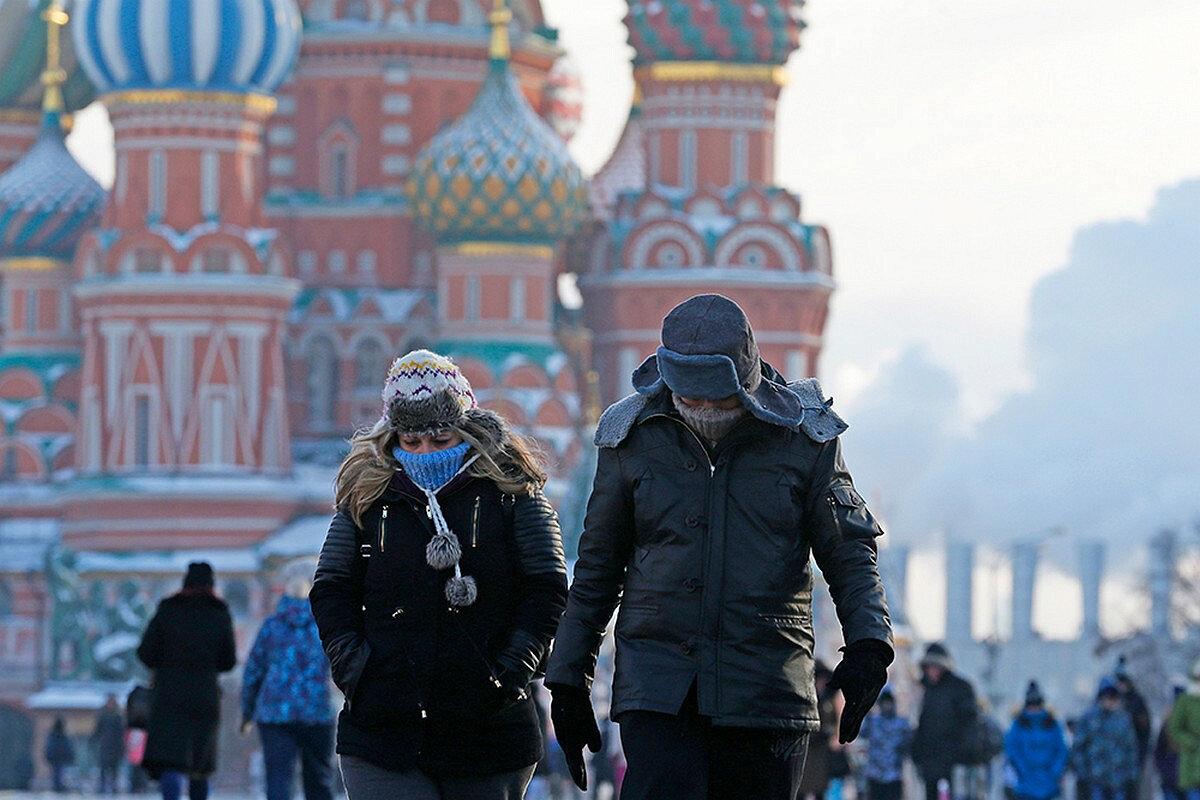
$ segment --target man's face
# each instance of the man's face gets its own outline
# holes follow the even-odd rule
[[[942,666],[934,664],[925,664],[923,668],[924,675],[929,682],[935,684],[939,682],[945,674],[945,670]]]
[[[739,408],[741,404],[740,396],[734,395],[718,400],[713,400],[678,396],[679,401],[685,406],[692,409],[701,410],[713,409],[727,411],[733,410]]]
[[[1101,707],[1108,711],[1116,711],[1121,705],[1121,701],[1120,696],[1114,693],[1106,693],[1100,697],[1100,703]]]

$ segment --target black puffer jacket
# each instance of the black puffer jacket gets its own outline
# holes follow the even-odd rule
[[[810,553],[829,584],[847,643],[870,638],[891,643],[890,621],[876,565],[875,539],[882,531],[851,484],[836,439],[820,444],[800,430],[771,425],[747,415],[711,452],[673,410],[669,392],[650,398],[619,443],[601,450],[567,611],[559,628],[546,682],[584,687],[590,684],[603,631],[619,602],[613,714],[636,709],[676,714],[693,682],[697,682],[699,711],[719,725],[814,730],[820,728],[814,688]]]
[[[438,494],[444,517],[463,545],[462,572],[478,582],[478,600],[470,607],[452,611],[442,593],[450,571],[435,571],[425,563],[425,546],[434,531],[424,496],[405,475],[399,474],[364,516],[361,530],[344,511],[335,515],[322,550],[310,598],[334,679],[347,698],[338,723],[338,753],[360,757],[388,770],[404,771],[417,767],[432,775],[487,775],[520,769],[536,762],[543,753],[540,728],[532,699],[502,707],[506,695],[496,685],[496,676],[527,685],[543,661],[565,602],[566,579],[560,529],[555,513],[543,494],[504,496],[493,482],[461,475]]]

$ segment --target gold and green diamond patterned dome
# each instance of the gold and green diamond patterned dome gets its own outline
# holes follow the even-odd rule
[[[491,241],[555,244],[575,232],[588,215],[586,182],[560,137],[531,109],[508,66],[507,11],[493,12],[493,46],[489,72],[471,108],[460,119],[433,138],[417,158],[406,188],[414,217],[443,243]]]
[[[40,110],[43,88],[39,81],[46,55],[46,23],[42,16],[50,4],[50,0],[0,0],[0,109],[19,109],[34,111]],[[69,76],[62,90],[67,111],[74,111],[86,106],[94,98],[95,92],[83,71],[79,69],[69,38],[65,37],[63,44],[63,64]]]

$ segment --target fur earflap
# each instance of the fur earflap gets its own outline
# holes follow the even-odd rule
[[[429,566],[436,570],[452,569],[459,562],[462,556],[462,551],[460,543],[457,537],[452,531],[448,533],[436,535],[431,538],[426,547],[426,559]]]
[[[473,577],[467,576],[457,576],[448,580],[445,587],[445,595],[450,605],[458,608],[470,606],[476,602],[478,593],[477,584]]]

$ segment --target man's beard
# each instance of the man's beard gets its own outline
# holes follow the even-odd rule
[[[676,409],[688,425],[701,436],[709,442],[719,442],[747,413],[742,405],[732,409],[721,409],[713,407],[690,407],[684,404],[677,396],[673,396],[673,402]]]

